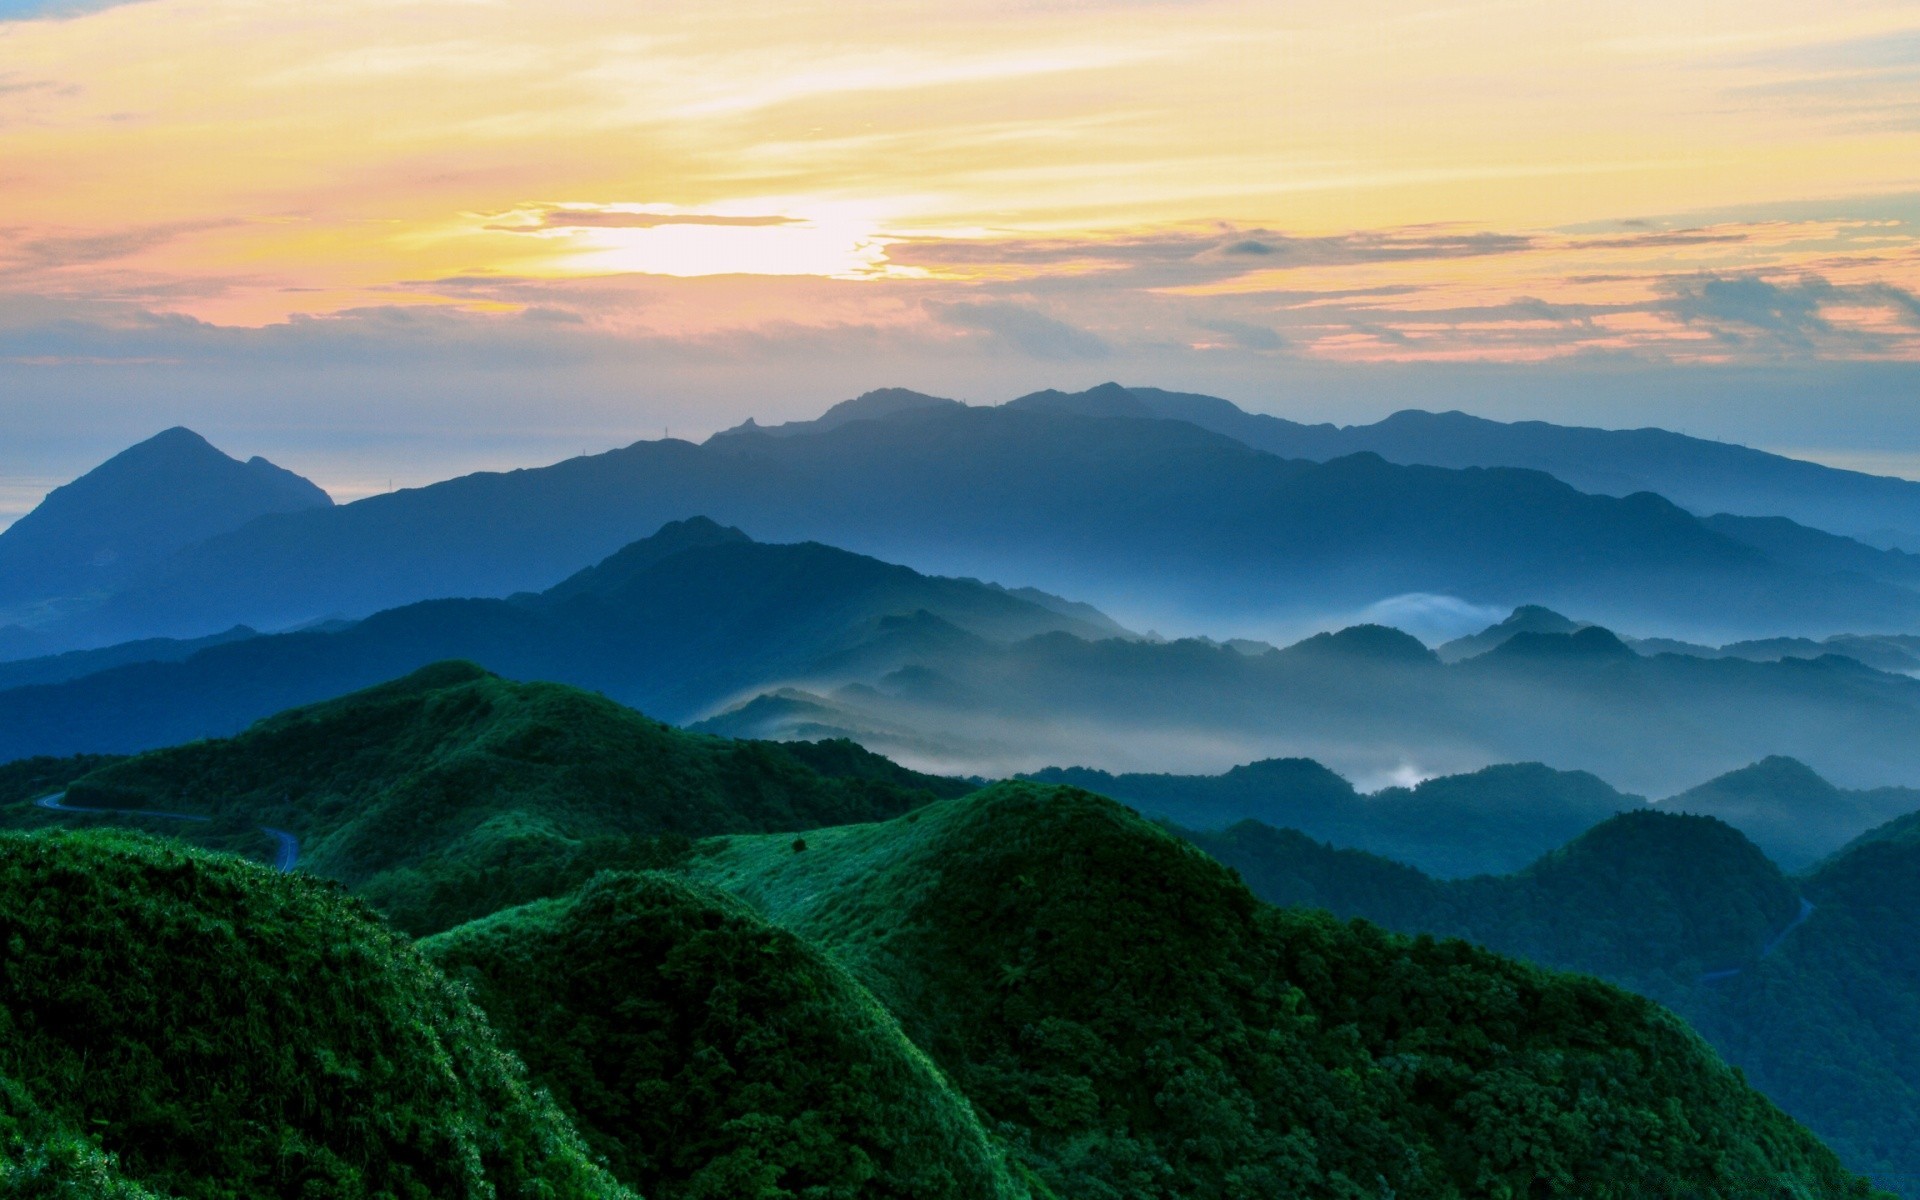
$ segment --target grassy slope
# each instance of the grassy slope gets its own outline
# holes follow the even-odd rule
[[[881,824],[819,831],[797,852],[791,838],[734,837],[694,869],[833,953],[898,1014],[905,1029],[1053,1188],[1077,1197],[1380,1196],[1579,1194],[1630,1197],[1679,1192],[1701,1197],[1866,1195],[1825,1148],[1750,1089],[1680,1022],[1650,1003],[1589,979],[1543,972],[1458,942],[1409,941],[1367,926],[1260,904],[1223,866],[1109,801],[1073,790],[1008,783]]]
[[[333,886],[132,834],[0,834],[0,944],[8,947],[0,979],[0,1174],[14,1194],[139,1196],[130,1183],[185,1200],[267,1197],[615,1197],[628,1194],[591,1163],[565,1119],[531,1091],[469,1001],[360,905]]]
[[[454,978],[469,982],[504,1038],[573,1118],[617,1176],[656,1200],[766,1200],[802,1196],[818,1200],[895,1197],[905,1200],[992,1200],[1024,1196],[970,1109],[871,996],[818,950],[764,921],[735,899],[662,876],[607,873],[573,896],[509,910],[423,942],[423,950]]]
[[[205,836],[250,837],[261,824],[290,830],[303,840],[303,867],[347,884],[411,932],[431,932],[511,904],[565,891],[604,867],[655,867],[674,862],[694,837],[721,832],[798,829],[895,815],[953,788],[952,781],[915,776],[852,746],[799,750],[680,732],[601,697],[560,685],[511,683],[465,663],[441,663],[380,687],[271,717],[234,738],[193,743],[113,763],[71,784],[69,803],[211,814]],[[43,816],[16,804],[14,822],[42,821]]]

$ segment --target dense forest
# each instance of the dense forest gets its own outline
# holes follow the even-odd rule
[[[12,1195],[156,1197],[320,1196],[989,1197],[1203,1200],[1258,1196],[1835,1198],[1875,1194],[1665,1008],[1626,990],[1475,947],[1262,902],[1232,869],[1115,802],[1073,787],[962,782],[911,773],[847,743],[771,746],[683,733],[571,688],[517,684],[453,663],[359,694],[267,720],[241,736],[114,761],[39,761],[0,771],[0,878],[8,959],[0,980],[3,1175]],[[1770,928],[1790,890],[1703,932],[1702,963]],[[291,875],[244,858],[268,823],[299,835],[304,857]],[[64,788],[67,804],[155,814],[53,812],[32,801]],[[1441,887],[1409,870],[1371,859],[1385,878]]]
[[[1432,879],[1411,867],[1253,822],[1185,836],[1237,870],[1255,892],[1274,903],[1320,907],[1402,931],[1456,936],[1554,967],[1588,972],[1662,1001],[1686,1018],[1758,1087],[1825,1138],[1852,1165],[1905,1192],[1920,1179],[1920,1042],[1920,974],[1909,950],[1920,920],[1920,838],[1911,817],[1876,830],[1799,877],[1785,875],[1744,836],[1714,818],[1642,812],[1618,816],[1518,873],[1451,881]]]

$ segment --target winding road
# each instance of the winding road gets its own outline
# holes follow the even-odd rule
[[[1759,957],[1763,959],[1771,955],[1787,937],[1803,924],[1815,910],[1814,903],[1801,896],[1799,912],[1791,921],[1764,945]],[[1701,983],[1712,983],[1735,977],[1743,973],[1743,967],[1704,972],[1700,977]]]
[[[207,815],[178,813],[144,809],[123,809],[74,806],[63,803],[67,792],[63,791],[35,800],[36,806],[54,812],[74,814],[109,815],[126,815],[198,822],[207,822],[212,819]],[[299,861],[300,840],[290,832],[261,825],[260,830],[275,842],[276,848],[273,864],[274,869],[283,873],[292,871]]]

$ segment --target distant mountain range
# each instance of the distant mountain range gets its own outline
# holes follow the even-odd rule
[[[1192,830],[1219,831],[1249,820],[1299,831],[1317,842],[1377,854],[1446,879],[1515,872],[1615,815],[1626,812],[1681,813],[1715,817],[1750,838],[1774,862],[1789,870],[1805,869],[1883,823],[1920,811],[1920,789],[1893,787],[1857,790],[1838,788],[1795,759],[1772,756],[1656,802],[1616,790],[1589,773],[1556,771],[1537,763],[1499,764],[1474,772],[1360,793],[1347,780],[1310,759],[1267,760],[1240,766],[1220,775],[1115,774],[1083,768],[1048,768],[1027,778],[1076,786],[1121,800],[1149,816]]]
[[[1287,425],[1202,398],[1113,386],[1079,394],[1041,393],[992,409],[894,391],[869,394],[806,424],[735,429],[699,445],[662,440],[531,470],[470,476],[340,506],[254,513],[228,504],[231,525],[186,544],[160,537],[109,583],[44,602],[15,654],[154,637],[196,638],[236,625],[281,629],[438,597],[492,596],[545,589],[660,525],[698,511],[772,540],[817,540],[944,574],[1013,579],[1092,600],[1137,623],[1169,621],[1232,633],[1296,628],[1406,594],[1441,594],[1480,604],[1544,603],[1642,633],[1709,641],[1920,629],[1920,565],[1912,558],[1781,519],[1699,517],[1654,494],[1591,495],[1536,469],[1394,464],[1370,449],[1319,462],[1333,444],[1295,445],[1247,432]],[[1792,476],[1870,492],[1920,488],[1721,447]],[[1683,455],[1660,487],[1711,475]],[[16,530],[54,529],[56,505],[23,519]],[[129,493],[115,509],[139,510],[142,499]],[[1702,454],[1717,444],[1679,439]],[[78,555],[86,539],[62,535]]]
[[[1373,452],[1391,462],[1449,467],[1516,467],[1544,471],[1584,492],[1616,496],[1652,491],[1697,514],[1784,518],[1878,546],[1920,551],[1920,482],[1865,474],[1656,428],[1617,430],[1562,426],[1540,421],[1504,423],[1457,412],[1401,411],[1371,425],[1304,424],[1246,411],[1218,397],[1109,384],[1081,393],[1040,392],[1009,403],[1017,406],[1087,415],[1183,420],[1282,457],[1326,461],[1356,453]]]
[[[1920,977],[1911,952],[1912,931],[1920,921],[1920,828],[1912,815],[1870,832],[1799,877],[1786,877],[1743,836],[1713,818],[1635,812],[1613,818],[1516,874],[1436,881],[1414,869],[1358,851],[1332,849],[1303,834],[1254,822],[1190,836],[1270,902],[1328,908],[1340,916],[1367,918],[1397,931],[1461,937],[1549,965],[1591,973],[1658,999],[1686,1017],[1750,1080],[1839,1149],[1850,1164],[1908,1196],[1920,1172]],[[1781,764],[1762,764],[1754,773],[1780,773]],[[1699,789],[1738,787],[1737,779]]]
[[[1681,654],[1641,655],[1601,626],[1514,633],[1480,655],[1450,665],[1407,634],[1373,625],[1313,637],[1287,648],[1140,639],[1092,608],[1047,594],[929,575],[815,543],[765,544],[704,518],[675,523],[546,590],[507,598],[423,601],[335,627],[192,646],[167,642],[144,661],[61,679],[62,666],[123,660],[138,649],[0,666],[41,682],[0,691],[0,756],[127,751],[234,732],[272,711],[341,694],[444,658],[466,658],[514,678],[571,683],[715,733],[785,740],[843,736],[931,771],[997,777],[1066,762],[1117,770],[1217,770],[1228,762],[1309,756],[1373,789],[1402,777],[1469,772],[1494,762],[1541,761],[1647,795],[1666,795],[1772,755],[1790,755],[1851,788],[1920,782],[1920,681],[1835,655],[1762,662]],[[1875,820],[1853,815],[1840,840]]]
[[[1763,662],[1676,654],[1640,655],[1605,628],[1515,635],[1490,652],[1449,665],[1407,634],[1363,625],[1257,654],[1190,640],[1157,644],[1043,636],[1005,646],[943,652],[929,635],[909,665],[863,681],[811,688],[798,679],[700,722],[698,728],[732,735],[775,738],[842,736],[906,761],[964,773],[1009,774],[1072,761],[1126,770],[1219,770],[1220,759],[1315,758],[1371,790],[1405,777],[1466,772],[1491,763],[1538,760],[1558,769],[1586,771],[1634,793],[1663,796],[1774,754],[1791,756],[1849,787],[1920,783],[1920,679],[1875,670],[1840,655]]]
[[[1029,589],[1014,591],[970,580],[933,577],[819,544],[766,545],[703,518],[674,523],[540,593],[497,599],[424,601],[336,628],[106,649],[0,666],[0,675],[36,681],[0,692],[0,761],[37,754],[124,752],[231,733],[279,709],[337,696],[442,659],[469,658],[520,679],[560,681],[594,689],[677,722],[705,713],[732,697],[789,677],[849,681],[888,674],[935,648],[964,657],[1047,632],[1096,639],[1133,636],[1095,609]]]

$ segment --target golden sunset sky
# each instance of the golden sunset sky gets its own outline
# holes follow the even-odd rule
[[[1621,370],[1913,363],[1920,353],[1920,2],[1268,2],[624,3],[494,0],[155,0],[104,7],[0,1],[0,387],[21,437],[104,388],[128,428],[195,388],[231,398],[210,423],[270,407],[276,369],[301,378],[284,389],[317,406],[316,368],[353,369],[359,395],[385,392],[415,432],[450,422],[529,426],[528,371],[583,371],[578,410],[541,400],[554,423],[598,433],[673,417],[705,429],[894,381],[947,390],[1083,382],[1196,383],[1279,412],[1286,379],[1340,367],[1437,364]],[[415,411],[416,385],[367,364],[486,361],[523,383]],[[1789,420],[1759,440],[1817,442]]]

